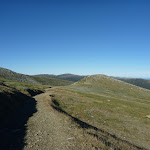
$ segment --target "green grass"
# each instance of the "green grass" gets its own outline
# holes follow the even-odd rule
[[[0,91],[3,92],[8,93],[12,93],[17,91],[22,93],[25,94],[29,95],[30,97],[30,92],[29,94],[28,90],[32,90],[34,92],[39,91],[43,91],[50,86],[45,85],[41,85],[29,83],[22,82],[16,81],[8,80],[1,78],[0,77],[0,81],[2,84],[0,86]]]
[[[70,81],[64,80],[47,77],[33,76],[32,76],[21,74],[15,72],[7,69],[3,68],[0,67],[0,78],[1,78],[11,81],[16,81],[20,82],[29,83],[43,85],[58,86],[64,86],[72,84],[74,82]]]
[[[104,130],[110,133],[115,135],[120,138],[129,141],[129,142],[142,147],[149,148],[150,146],[150,141],[147,139],[150,139],[150,119],[145,116],[150,115],[150,91],[116,80],[106,76],[99,77],[95,76],[91,76],[80,81],[71,86],[52,89],[56,99],[60,105],[62,109],[71,115],[100,129]],[[72,100],[77,99],[78,101]]]
[[[118,79],[128,83],[142,87],[150,90],[150,80],[143,79],[133,78],[118,78]]]

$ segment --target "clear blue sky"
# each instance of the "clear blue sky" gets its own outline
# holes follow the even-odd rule
[[[102,74],[120,76],[145,77],[150,77],[150,0],[67,0],[40,0],[12,0],[14,1],[0,0],[0,66],[20,73],[31,74],[42,74],[40,73],[53,74],[69,73],[89,75],[87,74]]]

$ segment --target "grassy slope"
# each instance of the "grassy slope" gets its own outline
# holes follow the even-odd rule
[[[25,101],[25,100],[30,98],[30,97],[40,93],[46,88],[49,87],[46,85],[55,86],[62,86],[70,84],[74,82],[69,81],[51,78],[43,77],[27,76],[29,75],[20,74],[4,68],[0,68],[0,122],[12,113],[16,111]]]
[[[0,92],[12,92],[13,90],[21,92],[24,94],[27,94],[29,96],[31,96],[29,92],[27,93],[28,88],[29,89],[36,92],[36,91],[40,90],[38,91],[43,91],[44,89],[50,87],[46,85],[42,85],[30,83],[22,82],[10,80],[5,79],[0,77],[0,83],[1,89],[0,87]]]
[[[142,79],[140,79],[136,78],[138,79],[134,78],[117,78],[120,80],[131,84],[145,88],[150,90],[150,80]]]
[[[70,81],[62,80],[53,78],[45,77],[35,76],[31,76],[17,73],[7,69],[3,68],[0,67],[0,77],[11,81],[16,81],[29,83],[38,84],[45,85],[58,86],[58,85],[60,86],[72,84],[74,82]]]
[[[113,134],[122,139],[139,146],[149,148],[150,146],[150,119],[146,116],[150,114],[150,91],[118,80],[106,76],[100,75],[91,76],[87,77],[76,83],[71,86],[59,88],[53,88],[53,92],[57,101],[62,109],[73,116],[98,128]],[[121,149],[126,149],[125,146]]]
[[[23,105],[26,100],[37,94],[44,92],[45,88],[49,87],[47,86],[46,86],[35,84],[21,82],[9,80],[3,79],[5,78],[0,78],[0,122],[4,120],[10,115],[17,111]]]
[[[29,78],[31,77],[23,74],[21,74],[17,73],[8,69],[2,68],[0,66],[0,77],[8,80],[17,81],[31,83],[35,83],[39,84],[39,83],[31,78]]]

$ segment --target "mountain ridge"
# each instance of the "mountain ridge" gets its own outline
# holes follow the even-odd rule
[[[66,73],[64,74],[57,75],[51,74],[45,74],[33,75],[36,76],[40,76],[43,77],[41,76],[48,77],[59,79],[71,81],[76,82],[84,78],[85,76],[68,73]]]
[[[70,81],[59,79],[51,78],[47,77],[35,76],[26,75],[18,73],[15,72],[8,69],[7,69],[0,67],[0,78],[3,78],[8,80],[15,81],[30,83],[37,84],[45,85],[58,86],[68,85],[73,83],[74,82]]]
[[[40,84],[45,85],[43,84],[50,85],[68,85],[83,79],[84,78],[88,76],[84,75],[79,75],[68,73],[58,75],[52,74],[43,74],[31,75],[27,75],[19,73],[17,73],[8,69],[7,69],[0,67],[0,77],[8,80],[12,80],[22,82],[32,83],[36,84]],[[121,77],[117,77],[109,76],[115,79],[123,81],[130,84],[135,85],[140,87],[145,88],[150,90],[150,80],[146,79],[138,78],[133,78]],[[99,75],[101,74],[96,74]]]
[[[126,82],[140,87],[145,88],[150,90],[150,80],[146,79],[138,78],[127,78],[117,77],[113,77],[113,78]]]

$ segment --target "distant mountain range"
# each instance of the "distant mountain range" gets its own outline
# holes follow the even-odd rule
[[[59,75],[47,74],[38,74],[40,75],[36,75],[34,76],[47,77],[54,78],[58,79],[71,81],[76,82],[84,78],[85,77],[87,76],[76,75],[74,74],[63,74]]]
[[[131,84],[145,88],[150,90],[150,82],[149,78],[147,79],[136,78],[132,78],[116,77],[111,77],[125,82],[126,82]],[[86,76],[77,75],[73,74],[63,74],[59,75],[47,74],[38,74],[40,75],[36,75],[34,76],[43,77],[48,77],[53,78],[66,80],[76,82],[86,77]]]
[[[134,78],[124,78],[118,77],[114,77],[114,78],[128,83],[138,86],[145,88],[150,90],[150,80],[146,79]]]
[[[26,75],[17,73],[8,69],[2,68],[0,66],[0,78],[2,78],[13,81],[17,81],[22,82],[31,83],[44,85],[59,86],[69,85],[82,79],[86,77],[86,76],[81,75],[69,74],[70,73],[58,75],[50,74],[45,74],[31,75]],[[112,78],[114,78],[131,84],[145,88],[150,90],[150,80],[148,79],[132,78],[114,77]]]

